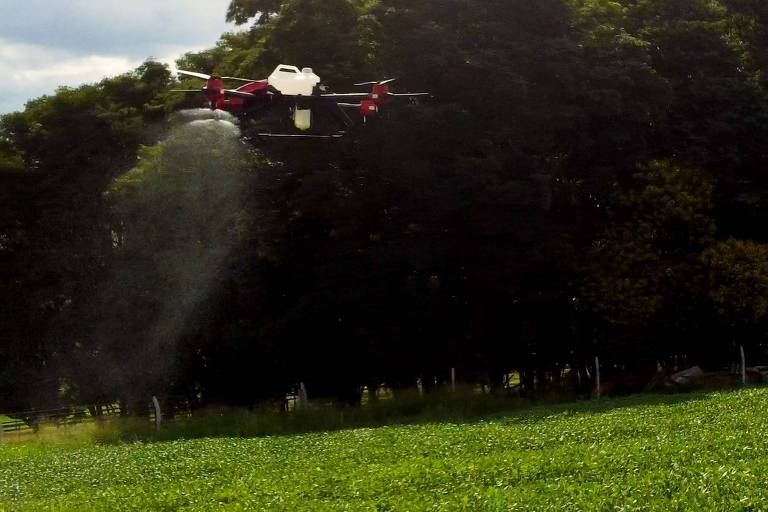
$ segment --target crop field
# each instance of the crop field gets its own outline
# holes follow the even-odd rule
[[[695,510],[768,510],[768,388],[719,393],[636,397],[557,407],[545,407],[463,423],[436,423],[261,438],[222,437],[149,443],[100,444],[84,439],[69,443],[36,441],[0,445],[0,510],[173,510],[196,511],[224,510],[283,511],[320,510],[376,511],[465,510],[497,511],[518,510]]]

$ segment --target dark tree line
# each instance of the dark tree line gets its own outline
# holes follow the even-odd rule
[[[29,102],[25,111],[2,116],[0,128],[0,411],[71,401],[141,401],[151,394],[186,395],[200,403],[252,404],[277,399],[304,381],[311,394],[356,404],[363,386],[401,388],[444,381],[453,367],[462,380],[500,387],[503,375],[518,371],[526,394],[555,386],[591,385],[595,354],[604,362],[606,376],[636,390],[660,367],[690,364],[719,368],[737,360],[737,346],[744,345],[752,360],[764,359],[768,306],[768,226],[766,161],[768,157],[768,7],[760,0],[288,0],[234,0],[226,16],[248,30],[223,36],[215,48],[183,56],[178,67],[235,76],[264,77],[280,62],[313,67],[333,88],[382,77],[400,77],[403,89],[432,91],[433,100],[397,107],[338,143],[244,144],[228,128],[170,113],[199,104],[168,92],[175,84],[164,65],[149,61],[134,72]]]

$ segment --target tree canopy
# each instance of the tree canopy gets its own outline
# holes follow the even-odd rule
[[[446,380],[452,367],[463,380],[501,387],[504,375],[518,371],[525,394],[556,386],[568,374],[588,389],[595,354],[611,363],[607,378],[648,380],[658,366],[689,363],[720,367],[736,359],[732,344],[739,339],[755,358],[765,357],[766,306],[768,110],[768,8],[758,0],[233,0],[224,16],[246,29],[223,35],[214,47],[179,58],[178,67],[230,76],[263,77],[281,62],[313,67],[334,89],[372,79],[398,77],[403,89],[432,91],[433,99],[399,106],[338,143],[243,143],[227,119],[194,119],[194,101],[168,93],[174,83],[167,66],[150,60],[131,73],[30,101],[24,110],[0,118],[0,348],[0,410],[74,401],[142,400],[151,394],[182,395],[198,403],[258,404],[280,399],[303,381],[312,394],[358,404],[362,388],[432,386]]]

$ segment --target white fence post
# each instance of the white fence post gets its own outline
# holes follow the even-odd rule
[[[159,432],[162,422],[162,413],[160,405],[158,400],[156,396],[152,396],[152,401],[155,411],[155,418],[156,428]]]
[[[306,387],[304,382],[300,382],[296,403],[296,408],[301,409],[305,408],[308,404],[308,397]]]
[[[742,384],[745,385],[747,384],[746,373],[746,366],[745,353],[743,345],[740,345],[741,366],[741,370]]]
[[[451,367],[451,388],[452,392],[456,392],[456,372],[455,367]]]
[[[601,387],[600,368],[599,357],[595,356],[596,379],[596,399],[600,400],[601,394]]]

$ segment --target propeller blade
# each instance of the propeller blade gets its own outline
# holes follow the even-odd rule
[[[226,95],[243,98],[248,99],[256,97],[254,94],[246,92],[241,91],[224,89],[222,92]]]
[[[198,93],[203,92],[199,89],[190,89],[182,90],[174,89],[176,90],[171,90],[168,92],[187,93]]]
[[[190,76],[198,78],[205,80],[209,80],[214,77],[203,73],[181,70],[177,70],[177,74]],[[226,80],[235,80],[250,83],[256,82],[259,80],[248,79],[236,77],[227,77],[221,77],[221,79]]]
[[[412,97],[427,96],[431,96],[431,93],[388,93],[388,96],[395,97]]]
[[[210,80],[211,76],[206,74],[188,71],[182,70],[177,70],[177,74],[186,75],[198,78],[205,80]]]
[[[351,108],[358,108],[362,105],[359,103],[338,103],[336,104],[340,107]]]
[[[255,80],[242,78],[234,77],[228,77],[226,76],[221,78],[224,80],[233,80],[251,83],[256,82],[260,81],[259,80]]]
[[[374,81],[359,83],[353,84],[353,86],[359,86],[380,85],[385,85],[395,81],[399,79],[395,78],[390,78],[392,79],[387,79],[379,81]]]
[[[345,134],[345,132],[338,132],[338,133],[326,135],[304,134],[289,134],[267,133],[257,133],[257,137],[272,138],[299,139],[337,139],[342,138]]]
[[[323,94],[319,97],[326,98],[362,98],[364,99],[370,96],[368,93],[343,93],[339,94]]]

